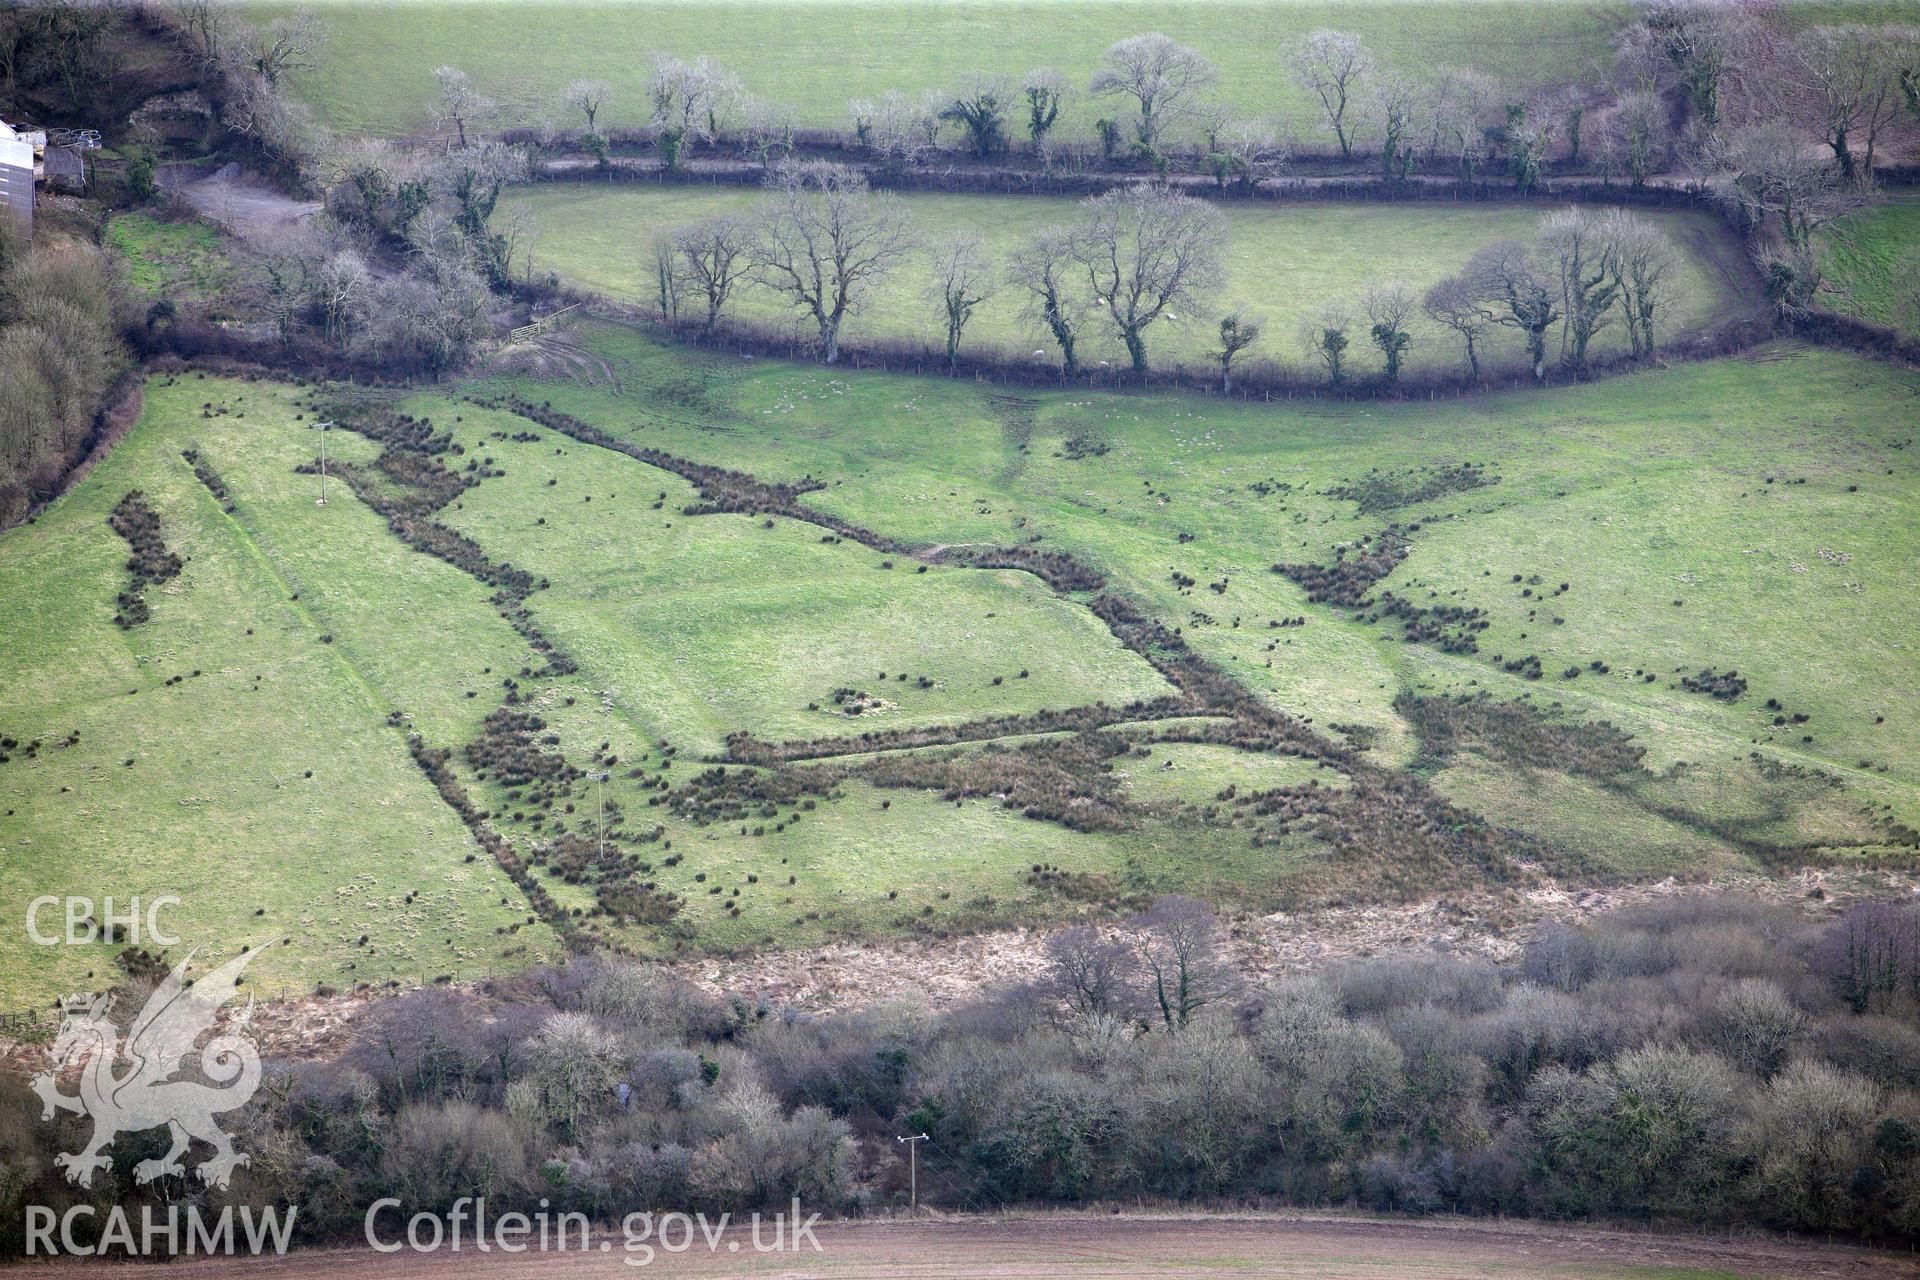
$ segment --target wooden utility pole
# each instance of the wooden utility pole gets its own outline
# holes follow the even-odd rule
[[[907,1144],[910,1155],[910,1200],[911,1212],[917,1214],[917,1145],[929,1139],[929,1135],[923,1132],[916,1135],[896,1137],[896,1142]]]

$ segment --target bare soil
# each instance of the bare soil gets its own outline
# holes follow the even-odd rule
[[[470,1276],[493,1280],[566,1280],[627,1275],[900,1280],[1001,1280],[1022,1277],[1177,1280],[1227,1275],[1338,1280],[1532,1280],[1656,1280],[1723,1280],[1727,1277],[1806,1280],[1827,1277],[1869,1280],[1920,1275],[1920,1265],[1912,1257],[1763,1237],[1733,1239],[1458,1220],[1384,1220],[1322,1215],[1154,1215],[1077,1212],[933,1220],[846,1222],[814,1227],[820,1250],[756,1254],[744,1228],[732,1228],[712,1252],[697,1231],[686,1253],[657,1252],[647,1265],[630,1265],[618,1235],[584,1252],[515,1254],[462,1252],[376,1254],[366,1249],[297,1252],[284,1258],[183,1261],[166,1269],[172,1280],[443,1280]],[[73,1275],[71,1265],[22,1266],[15,1275]],[[116,1266],[131,1279],[133,1263]]]
[[[257,176],[249,174],[229,163],[208,176],[195,178],[186,173],[162,173],[162,183],[203,217],[218,224],[247,242],[269,244],[280,232],[299,226],[321,208],[319,202],[292,198]]]

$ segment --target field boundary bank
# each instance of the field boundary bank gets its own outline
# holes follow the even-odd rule
[[[56,476],[33,487],[34,497],[13,521],[0,520],[0,532],[32,522],[72,488],[86,478],[100,462],[104,461],[139,421],[144,405],[144,382],[150,371],[142,365],[134,365],[117,376],[93,411],[91,428],[69,464],[61,468]]]
[[[1418,174],[1402,179],[1345,174],[1291,176],[1224,186],[1206,174],[1172,173],[1162,178],[1143,172],[1046,173],[1012,168],[962,165],[883,166],[867,161],[849,161],[875,189],[912,193],[1081,198],[1141,185],[1165,185],[1186,194],[1224,202],[1285,204],[1323,202],[1390,203],[1446,202],[1476,204],[1550,205],[1561,202],[1613,204],[1655,208],[1691,208],[1720,212],[1712,200],[1696,186],[1667,174],[1639,187],[1583,176],[1546,178],[1531,192],[1519,192],[1504,182]],[[758,187],[763,184],[770,169],[754,160],[695,159],[672,169],[652,160],[616,158],[603,168],[588,157],[536,161],[529,185],[567,184]]]
[[[1009,148],[987,159],[963,150],[936,151],[942,162],[905,165],[921,171],[1002,175],[1013,180],[1070,179],[1123,183],[1150,177],[1154,171],[1117,153],[1105,156],[1094,141],[1054,146],[1051,166],[1023,140],[1012,140]],[[1433,152],[1419,158],[1420,170],[1396,182],[1381,172],[1378,152],[1357,150],[1346,158],[1331,146],[1295,149],[1276,166],[1292,172],[1278,181],[1302,179],[1404,185],[1410,183],[1456,181],[1464,159],[1456,152]],[[873,172],[902,167],[900,162],[876,158],[874,149],[843,130],[796,128],[786,143],[767,145],[765,154],[775,159],[828,160]],[[582,130],[519,127],[487,134],[495,142],[528,148],[552,166],[597,169],[598,161],[584,145]],[[650,126],[603,129],[611,166],[657,167],[659,129]],[[719,166],[765,167],[750,144],[738,134],[722,133],[704,144],[701,156],[684,159],[680,169]],[[1188,146],[1164,152],[1168,178],[1216,186],[1203,150]],[[1610,176],[1560,157],[1542,165],[1542,184],[1610,182]],[[1872,176],[1881,187],[1920,186],[1920,163],[1876,164]],[[1686,181],[1683,171],[1669,168],[1648,174],[1650,185],[1676,187]],[[409,149],[443,147],[442,138],[415,134],[394,140]],[[1497,161],[1482,165],[1482,185],[1491,187],[1504,168]]]
[[[1455,371],[1403,374],[1396,384],[1357,380],[1336,388],[1304,371],[1265,360],[1235,366],[1232,392],[1223,392],[1215,370],[1181,364],[1137,374],[1121,367],[1084,369],[1069,379],[1054,365],[1014,356],[1003,347],[982,346],[950,362],[941,348],[912,340],[841,341],[837,366],[858,371],[949,378],[1035,390],[1095,389],[1106,393],[1180,391],[1249,403],[1300,401],[1328,403],[1429,401],[1580,385],[1659,369],[1673,364],[1702,362],[1744,354],[1770,340],[1793,335],[1757,319],[1743,319],[1669,341],[1651,361],[1624,355],[1590,361],[1585,371],[1552,368],[1539,380],[1522,368],[1485,373],[1479,380]],[[582,310],[593,318],[630,327],[656,340],[715,354],[810,363],[817,361],[817,343],[807,337],[768,326],[726,322],[709,338],[695,325],[669,325],[643,308],[570,284],[555,291],[555,296],[584,304]]]
[[[1793,333],[1811,345],[1841,350],[1903,367],[1920,368],[1920,339],[1906,334],[1896,328],[1825,309],[1811,309],[1795,321]]]

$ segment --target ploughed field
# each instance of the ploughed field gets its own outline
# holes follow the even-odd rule
[[[675,1276],[907,1276],[928,1280],[992,1280],[1039,1275],[1136,1280],[1254,1274],[1291,1280],[1395,1280],[1429,1276],[1460,1280],[1795,1280],[1845,1276],[1868,1280],[1912,1274],[1905,1258],[1862,1250],[1771,1240],[1664,1236],[1573,1227],[1431,1221],[1384,1221],[1328,1216],[1135,1217],[1101,1214],[946,1219],[935,1222],[876,1221],[819,1225],[795,1247],[775,1252],[769,1227],[760,1238],[768,1252],[755,1254],[748,1222],[715,1227],[712,1249],[696,1227],[691,1248],[628,1253],[620,1234],[592,1239],[573,1252],[475,1253],[470,1239],[460,1252],[376,1254],[368,1250],[303,1252],[271,1264],[278,1275],[378,1280],[393,1276],[474,1276],[489,1280],[606,1275],[617,1259],[645,1260],[640,1274]],[[197,1280],[244,1276],[265,1265],[255,1258],[177,1262],[173,1273]],[[28,1266],[21,1274],[62,1274],[64,1269]],[[677,1223],[663,1237],[680,1245]]]
[[[1463,268],[1478,248],[1501,238],[1532,240],[1549,205],[1297,204],[1240,201],[1221,204],[1230,240],[1224,256],[1227,279],[1216,298],[1267,324],[1262,341],[1241,355],[1242,367],[1276,359],[1311,379],[1310,358],[1295,341],[1298,325],[1331,306],[1344,308],[1353,320],[1348,365],[1357,378],[1378,372],[1381,353],[1368,343],[1360,300],[1369,282],[1404,281],[1419,291]],[[651,240],[656,232],[719,214],[749,215],[765,197],[756,188],[552,183],[517,189],[504,200],[528,205],[542,231],[535,257],[536,271],[657,311]],[[944,351],[944,314],[932,285],[931,253],[961,234],[975,234],[998,272],[1022,239],[1046,226],[1072,224],[1082,212],[1074,200],[1022,196],[914,194],[901,197],[925,246],[880,282],[873,296],[846,323],[846,342],[905,341]],[[1657,319],[1657,340],[1666,343],[1748,314],[1753,285],[1739,249],[1720,222],[1705,213],[1639,210],[1635,214],[1665,231],[1681,256],[1672,305]],[[1023,317],[1025,294],[1002,281],[1001,289],[978,307],[963,339],[963,352],[987,349],[1032,363],[1057,366],[1060,355],[1042,328]],[[1162,370],[1179,363],[1203,371],[1218,340],[1217,324],[1177,310],[1146,333],[1150,364]],[[793,337],[803,348],[815,337],[810,320],[768,289],[743,286],[728,316]],[[1457,336],[1416,313],[1404,362],[1409,370],[1465,370],[1464,351]],[[1496,326],[1482,340],[1482,359],[1493,368],[1523,364],[1525,342],[1517,330]],[[1121,343],[1088,317],[1081,362],[1127,368]],[[1596,360],[1625,353],[1628,338],[1617,320],[1597,335],[1590,350]]]
[[[142,421],[112,456],[37,521],[0,537],[0,896],[178,894],[175,928],[213,956],[270,943],[254,970],[267,991],[479,974],[553,954],[569,935],[649,953],[925,933],[1125,909],[1176,889],[1248,910],[1564,878],[1648,877],[1912,858],[1920,776],[1913,375],[1794,344],[1577,387],[1437,404],[1228,405],[1189,396],[1030,391],[686,352],[615,326],[580,323],[570,333],[616,381],[542,381],[508,371],[401,399],[186,374],[150,380]],[[32,949],[18,930],[0,937],[0,1003],[17,1008],[104,975],[118,947]],[[319,507],[317,419],[330,413],[328,503]]]

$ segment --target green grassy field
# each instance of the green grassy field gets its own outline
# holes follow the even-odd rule
[[[1359,300],[1368,281],[1402,279],[1421,289],[1461,267],[1478,247],[1498,238],[1531,236],[1544,209],[1528,206],[1296,205],[1238,202],[1223,205],[1231,238],[1227,261],[1229,283],[1217,295],[1224,305],[1242,305],[1269,324],[1264,340],[1241,358],[1305,364],[1294,338],[1297,322],[1328,304],[1344,305],[1360,320]],[[530,206],[541,229],[536,268],[626,301],[657,306],[650,275],[650,240],[655,232],[720,212],[747,212],[763,197],[751,189],[547,184],[523,189],[510,198]],[[1706,214],[1642,213],[1664,227],[1684,254],[1677,307],[1661,325],[1666,336],[1697,329],[1741,310],[1739,253],[1722,226]],[[981,235],[991,260],[1002,263],[1022,237],[1043,226],[1072,222],[1080,210],[1072,200],[961,195],[903,196],[918,231],[933,246],[964,230]],[[945,337],[937,301],[927,297],[932,267],[916,256],[886,278],[870,305],[847,321],[847,338],[907,338],[940,347]],[[1021,321],[1022,299],[1010,288],[982,303],[967,331],[965,342],[1057,363],[1057,351]],[[1202,365],[1217,334],[1204,318],[1177,315],[1148,332],[1150,358],[1161,367],[1178,362]],[[1417,316],[1407,363],[1414,368],[1454,367],[1464,363],[1457,338]],[[759,288],[743,289],[736,308],[742,319],[787,326],[804,341],[809,331],[779,297]],[[1517,363],[1525,348],[1514,330],[1499,328],[1485,339],[1486,357],[1496,363]],[[1125,364],[1120,342],[1104,335],[1083,352],[1083,361]],[[1378,368],[1378,352],[1365,342],[1363,321],[1355,326],[1351,358],[1357,370]],[[1594,340],[1595,355],[1625,349],[1625,334],[1616,323]]]
[[[183,899],[166,921],[209,958],[293,938],[254,963],[255,980],[268,985],[401,973],[411,981],[456,969],[469,973],[551,951],[542,926],[508,939],[493,931],[526,914],[512,885],[485,859],[467,860],[477,847],[410,761],[401,735],[386,727],[381,675],[422,682],[444,677],[434,637],[394,627],[404,601],[483,600],[471,580],[398,546],[369,512],[343,502],[314,522],[313,485],[289,472],[309,445],[293,421],[291,388],[188,379],[151,386],[141,424],[86,482],[35,523],[0,537],[0,736],[18,741],[0,770],[0,898],[10,905],[0,952],[9,1004],[98,986],[117,947],[35,947],[20,924],[25,904],[39,894]],[[152,620],[129,631],[113,625],[115,595],[126,586],[127,545],[105,524],[109,511],[134,487],[160,512],[168,545],[186,561],[177,579],[148,589]],[[244,501],[226,514],[179,454],[197,446],[245,485]],[[381,612],[388,620],[362,649],[348,630],[328,644],[338,611]],[[355,562],[366,575],[347,598],[335,590]],[[203,419],[200,406],[217,399],[233,413]],[[44,741],[32,760],[23,744]]]
[[[1900,328],[1911,334],[1920,332],[1920,198],[1904,192],[1879,205],[1846,218],[1827,231],[1821,246],[1821,264],[1826,277],[1820,303],[1873,322]]]
[[[1920,777],[1920,744],[1889,708],[1909,705],[1907,682],[1872,677],[1909,668],[1901,531],[1915,500],[1904,423],[1917,383],[1868,362],[1791,348],[1571,389],[1432,405],[1237,406],[1182,397],[1049,393],[1030,397],[1031,436],[1012,436],[1003,405],[970,384],[853,375],[775,362],[699,359],[605,328],[596,341],[621,371],[627,390],[539,384],[539,398],[655,445],[781,479],[811,473],[837,479],[810,503],[902,538],[947,544],[1034,536],[1095,561],[1175,622],[1200,611],[1214,619],[1188,628],[1189,640],[1286,705],[1327,706],[1398,736],[1390,701],[1402,681],[1470,681],[1511,694],[1545,689],[1475,660],[1381,639],[1380,627],[1306,625],[1287,638],[1285,659],[1267,668],[1265,619],[1300,613],[1300,588],[1267,569],[1275,560],[1330,560],[1334,548],[1393,521],[1422,523],[1409,558],[1382,585],[1400,591],[1452,591],[1488,611],[1487,653],[1536,651],[1549,672],[1601,658],[1617,670],[1608,679],[1553,681],[1553,696],[1578,709],[1666,730],[1654,751],[1667,764],[1716,739],[1743,758],[1754,737],[1852,769],[1870,755],[1894,777]],[[1374,472],[1410,478],[1458,461],[1481,461],[1499,482],[1385,512],[1366,513],[1324,490]],[[1669,687],[1674,667],[1712,666],[1745,672],[1762,702],[1776,692],[1835,736],[1804,745],[1774,730],[1752,696],[1728,703]],[[1572,585],[1541,618],[1539,590],[1508,581],[1514,572]],[[1223,594],[1178,586],[1171,572],[1230,583]],[[1068,437],[1105,445],[1099,457],[1064,457]],[[1630,677],[1635,667],[1661,675],[1652,683]]]
[[[946,88],[974,70],[1018,76],[1035,67],[1053,66],[1083,89],[1101,52],[1117,39],[1155,29],[1196,47],[1219,65],[1221,97],[1240,114],[1311,127],[1310,100],[1288,80],[1280,52],[1316,28],[1359,31],[1390,66],[1410,71],[1468,64],[1521,85],[1572,76],[1606,57],[1627,5],[1479,0],[1331,4],[1318,0],[1205,4],[1182,0],[1107,0],[1087,5],[1045,0],[796,0],[708,5],[669,0],[562,5],[544,0],[457,0],[451,3],[321,5],[331,33],[321,69],[300,86],[330,125],[348,132],[405,132],[425,127],[430,113],[435,65],[457,64],[503,106],[503,123],[577,125],[562,101],[564,86],[578,78],[604,78],[616,87],[604,123],[644,125],[649,51],[712,58],[739,74],[752,94],[792,105],[802,126],[844,128],[847,100],[901,89],[913,93]],[[1060,123],[1074,136],[1091,136],[1094,118],[1106,111],[1081,94]],[[293,4],[251,3],[246,8],[259,20],[291,10]]]
[[[595,891],[541,852],[557,839],[598,840],[603,797],[625,870],[681,903],[668,925],[603,923],[609,938],[637,950],[752,946],[1069,916],[1178,888],[1248,909],[1398,888],[1394,855],[1235,821],[1221,797],[1278,787],[1371,788],[1369,769],[1422,779],[1469,813],[1525,833],[1543,868],[1578,877],[1686,875],[1870,854],[1920,817],[1920,694],[1911,647],[1920,608],[1907,541],[1920,501],[1905,425],[1920,382],[1887,367],[1791,346],[1578,388],[1433,406],[1222,406],[1189,398],[1061,392],[1015,399],[969,384],[694,355],[607,325],[574,330],[619,373],[622,390],[501,375],[407,400],[460,450],[443,456],[475,481],[435,518],[538,580],[529,615],[579,670],[548,672],[475,578],[407,546],[339,480],[317,508],[311,391],[194,377],[150,383],[145,416],[127,444],[38,522],[0,537],[0,735],[42,745],[0,764],[0,896],[180,894],[182,932],[216,951],[291,936],[259,965],[268,983],[472,974],[551,952],[555,938],[409,760],[406,735],[450,752],[450,771],[553,896],[552,910],[594,919]],[[1127,820],[1078,828],[978,795],[903,784],[874,765],[974,768],[1066,734],[875,755],[845,736],[1156,697],[1169,685],[1092,616],[1086,593],[1055,594],[1029,575],[886,555],[793,518],[684,514],[694,489],[676,475],[472,400],[512,392],[546,402],[632,444],[781,481],[821,480],[805,504],[914,545],[1021,542],[1074,555],[1265,703],[1361,749],[1353,766],[1187,738],[1211,722],[1191,717],[1118,726],[1135,741],[1068,808],[1117,796]],[[1569,722],[1611,721],[1647,750],[1641,768],[1611,778],[1537,764],[1494,735],[1444,750],[1424,738],[1399,695],[1485,692]],[[1476,653],[1405,642],[1393,621],[1310,602],[1273,562],[1320,562],[1393,522],[1409,550],[1379,589],[1482,610]],[[833,776],[724,821],[683,802],[731,732],[820,741],[821,765],[722,771],[719,790]],[[145,492],[184,571],[147,591],[152,620],[127,631],[112,622],[127,550],[106,514],[133,487]],[[542,721],[536,749],[579,769],[550,802],[465,757],[502,696]],[[43,998],[109,966],[110,947],[40,951],[7,931],[0,1004]],[[1749,682],[1730,702],[1682,688],[1679,677],[1712,666]],[[371,463],[372,441],[334,432],[334,465]],[[224,480],[228,513],[180,455],[189,447]],[[1466,461],[1483,464],[1473,488],[1431,483]],[[1537,657],[1541,680],[1505,668],[1521,654]]]
[[[232,249],[211,226],[191,221],[168,222],[138,210],[116,213],[107,223],[103,239],[124,264],[126,282],[144,303],[166,299],[177,303],[209,301],[236,282],[237,272],[231,255]]]

